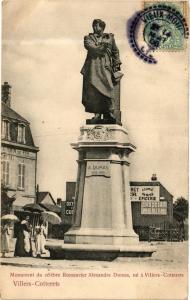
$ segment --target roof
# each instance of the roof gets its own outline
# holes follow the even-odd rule
[[[29,122],[16,112],[11,108],[8,106],[3,102],[0,103],[2,103],[1,114],[2,116],[12,119],[29,124]]]
[[[34,147],[37,149],[37,147],[35,147],[32,135],[30,127],[30,123],[20,115],[4,103],[2,101],[2,110],[1,112],[2,118],[7,118],[10,122],[10,140],[7,140],[7,138],[2,138],[2,142],[13,143],[15,144],[10,144],[10,146],[25,146]],[[25,127],[25,143],[21,143],[17,141],[17,130],[18,123],[24,123]]]
[[[60,213],[61,211],[61,207],[57,206],[56,204],[54,205],[48,204],[40,203],[40,207],[41,206],[48,210],[49,211],[55,212],[56,213]]]
[[[130,183],[131,186],[159,186],[162,184],[160,182],[156,181],[148,181],[144,182],[146,181],[142,182],[132,181]]]
[[[46,191],[44,192],[37,192],[37,202],[40,203],[44,200],[47,195],[49,195],[51,197],[52,201],[54,204],[55,206],[56,204],[56,203],[52,196],[50,192]]]
[[[56,213],[60,213],[61,211],[61,207],[58,206],[52,196],[50,192],[46,191],[42,192],[38,192],[37,195],[37,201],[41,207],[45,208],[46,210],[51,211]],[[47,203],[43,203],[43,200],[48,196],[50,196],[51,200],[52,200],[52,204]]]

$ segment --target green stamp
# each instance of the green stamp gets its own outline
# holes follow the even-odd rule
[[[169,23],[164,20],[159,19],[159,20],[152,22],[148,23],[145,27],[143,35],[146,42],[149,46],[155,47],[159,50],[163,50],[161,49],[168,50],[182,50],[184,47],[184,38],[180,31],[176,29],[174,25]]]
[[[183,15],[184,11],[183,2],[174,3],[170,2],[145,2],[145,8],[154,7],[156,3],[156,7],[163,6],[170,8],[167,13],[164,13],[160,10],[154,11],[154,13],[147,15],[147,21],[144,28],[143,36],[145,41],[149,46],[154,48],[157,50],[161,50],[176,51],[184,49],[184,36],[182,26],[180,29],[180,22],[182,21],[176,18],[177,15]]]

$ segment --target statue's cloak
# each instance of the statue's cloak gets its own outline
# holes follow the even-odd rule
[[[111,106],[111,102],[113,91],[114,86],[113,79],[113,70],[114,66],[121,64],[119,57],[119,51],[115,43],[114,36],[113,34],[105,34],[101,37],[97,37],[97,34],[90,33],[89,35],[84,37],[84,46],[88,51],[88,53],[83,67],[81,71],[83,78],[83,93],[82,102],[87,112],[100,113],[104,113],[109,111]],[[105,41],[108,45],[107,49],[104,45]]]

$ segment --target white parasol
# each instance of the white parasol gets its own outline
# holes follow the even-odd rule
[[[59,224],[61,223],[61,219],[56,213],[48,211],[44,211],[46,212],[42,212],[41,215],[44,221],[46,221],[52,224]]]
[[[1,220],[8,221],[18,222],[20,220],[17,218],[18,217],[12,214],[8,214],[3,216],[2,215]]]

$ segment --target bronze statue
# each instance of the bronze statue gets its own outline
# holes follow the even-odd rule
[[[95,19],[92,24],[93,29],[94,33],[90,33],[90,34],[84,37],[84,46],[88,52],[84,65],[81,71],[83,78],[83,89],[82,102],[85,107],[85,111],[91,113],[95,114],[90,123],[101,123],[101,116],[103,116],[104,123],[116,123],[116,118],[114,115],[115,100],[114,89],[120,80],[123,74],[119,72],[121,63],[119,56],[119,51],[116,45],[113,33],[104,33],[105,26],[106,26],[105,22],[99,19]]]

